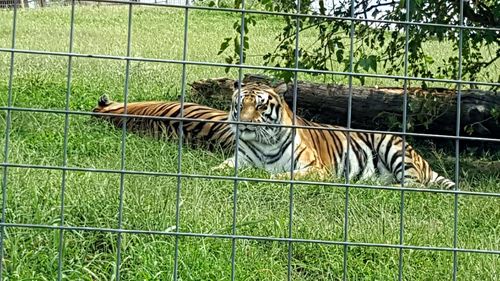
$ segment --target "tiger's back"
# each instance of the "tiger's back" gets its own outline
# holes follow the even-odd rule
[[[216,123],[227,121],[228,113],[223,111],[193,103],[184,103],[182,117],[189,119],[181,121],[181,104],[178,102],[166,102],[158,101],[136,102],[127,103],[127,108],[126,115],[132,115],[126,118],[120,115],[125,114],[125,108],[123,103],[111,101],[105,94],[99,98],[98,104],[93,110],[93,112],[105,114],[96,116],[104,119],[121,129],[125,120],[127,131],[149,136],[159,139],[178,139],[179,127],[182,123],[183,141],[192,146],[201,146],[211,150],[218,149],[225,151],[229,151],[233,149],[234,137],[229,125],[226,123]]]
[[[417,182],[423,185],[434,184],[450,188],[454,187],[454,182],[439,175],[431,169],[430,165],[407,141],[403,141],[402,137],[392,134],[353,132],[347,133],[344,127],[321,124],[299,119],[299,123],[310,126],[328,128],[328,130],[320,129],[298,129],[303,138],[308,140],[308,144],[317,154],[322,166],[328,167],[337,175],[349,175],[350,179],[360,179],[364,180],[372,178],[375,174],[379,174],[382,178],[393,177],[400,183],[404,176],[405,182]]]

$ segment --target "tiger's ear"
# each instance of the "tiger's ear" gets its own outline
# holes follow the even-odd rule
[[[240,86],[242,87],[246,85],[242,82],[238,80],[235,81],[233,86],[236,91],[239,87]]]
[[[283,97],[285,93],[286,93],[288,89],[287,84],[286,82],[282,82],[278,84],[274,87],[274,92],[282,97]]]

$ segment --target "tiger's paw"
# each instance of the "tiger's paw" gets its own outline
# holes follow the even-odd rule
[[[277,180],[290,180],[290,173],[284,172],[286,173],[283,173],[271,174],[270,179]]]
[[[224,162],[220,164],[211,168],[211,171],[219,171],[224,170],[230,167],[225,163]]]
[[[211,168],[211,171],[219,171],[224,170],[229,168],[233,168],[234,170],[234,162],[231,158],[226,160],[220,164],[216,166]]]
[[[312,180],[323,181],[328,178],[328,172],[324,170],[318,169],[307,169],[303,170],[294,170],[292,179],[290,172],[285,172],[274,174],[271,175],[271,179],[284,180]]]

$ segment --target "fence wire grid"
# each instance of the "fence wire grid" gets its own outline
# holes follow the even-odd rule
[[[6,228],[23,228],[59,230],[58,263],[58,280],[64,279],[64,234],[69,231],[117,233],[115,279],[120,281],[122,260],[122,234],[133,234],[167,236],[175,238],[172,278],[178,281],[179,253],[179,238],[184,237],[198,237],[231,240],[231,280],[238,279],[236,268],[238,254],[236,244],[238,240],[269,241],[287,243],[287,279],[292,280],[294,245],[301,243],[336,245],[343,247],[343,273],[341,279],[348,280],[349,248],[355,246],[397,249],[399,253],[397,280],[404,280],[404,250],[417,250],[448,252],[453,254],[452,280],[457,280],[458,262],[457,253],[476,253],[500,255],[500,249],[479,249],[458,247],[458,226],[459,196],[476,196],[500,198],[500,192],[481,192],[460,190],[460,150],[460,140],[470,140],[500,143],[500,139],[464,136],[460,136],[460,121],[462,84],[500,86],[500,83],[462,80],[462,43],[464,30],[489,30],[500,32],[500,28],[472,27],[464,24],[464,0],[460,0],[460,25],[412,22],[409,15],[411,1],[406,1],[406,21],[393,21],[355,18],[353,8],[349,17],[300,14],[301,0],[296,1],[297,13],[287,13],[245,9],[245,0],[241,1],[241,9],[198,6],[187,0],[183,3],[168,1],[153,1],[143,2],[112,0],[86,1],[90,3],[119,4],[128,6],[126,56],[74,53],[75,12],[79,2],[74,0],[69,3],[71,7],[69,46],[68,52],[59,52],[16,48],[17,17],[22,2],[12,0],[13,15],[11,48],[0,48],[0,52],[10,54],[7,106],[0,107],[6,114],[6,124],[3,166],[0,252],[2,259],[0,266],[0,281],[4,278],[4,243]],[[455,140],[455,186],[454,190],[424,189],[401,186],[388,186],[351,183],[348,175],[344,183],[252,178],[239,176],[237,153],[236,154],[234,174],[230,176],[219,176],[188,173],[182,173],[182,121],[194,120],[183,116],[183,106],[186,93],[186,68],[191,65],[238,68],[238,80],[243,81],[243,70],[280,70],[293,72],[293,122],[292,126],[274,125],[293,128],[293,135],[296,128],[312,128],[296,124],[298,73],[307,73],[339,75],[347,76],[349,88],[348,121],[344,129],[334,129],[347,132],[348,140],[351,132],[388,133],[402,136],[404,148],[407,136],[441,138]],[[142,116],[127,114],[131,62],[151,62],[176,64],[182,67],[180,102],[181,106],[180,117],[147,117],[154,119],[179,121],[177,172],[154,172],[126,169],[126,119]],[[277,16],[290,16],[296,18],[295,64],[293,68],[250,65],[243,62],[244,44],[240,44],[240,60],[235,64],[230,64],[191,60],[187,58],[190,10],[216,11],[241,14],[240,43],[245,35],[245,15],[250,13]],[[60,219],[57,225],[12,223],[6,221],[6,211],[9,168],[25,168],[61,171],[60,206]],[[67,174],[72,171],[103,173],[119,175],[119,195],[118,218],[116,228],[70,226],[65,223],[65,194],[67,183]],[[119,115],[70,110],[72,79],[72,63],[75,58],[89,58],[120,61],[125,61],[125,78],[123,90],[123,99],[125,106],[125,114]],[[175,218],[175,229],[171,231],[128,229],[123,227],[125,175],[137,175],[171,177],[177,179]],[[234,181],[232,200],[232,221],[231,234],[217,234],[180,231],[180,200],[183,178],[195,178]],[[14,61],[17,54],[64,57],[68,60],[65,103],[65,110],[22,107],[13,106],[13,93]],[[90,116],[121,116],[126,118],[122,127],[120,169],[81,168],[68,165],[68,135],[71,115]],[[12,112],[25,112],[64,114],[63,157],[61,166],[11,163],[9,159],[9,141],[11,129]],[[287,237],[275,237],[242,235],[237,233],[238,189],[240,181],[288,184],[289,188],[288,230]],[[294,213],[294,188],[296,184],[322,186],[345,189],[343,239],[338,241],[296,238],[293,233]],[[404,97],[402,131],[359,130],[351,128],[353,81],[355,77],[399,79],[403,80]],[[349,195],[351,189],[389,190],[400,193],[399,244],[357,242],[349,241]],[[183,51],[181,60],[131,56],[132,30],[134,7],[138,5],[174,8],[184,11]],[[356,73],[353,68],[355,22],[388,23],[405,24],[405,45],[404,76],[393,75]],[[300,18],[311,17],[350,22],[349,71],[334,71],[303,69],[299,68],[299,48]],[[459,35],[459,71],[456,79],[446,79],[411,77],[408,73],[409,30],[411,26],[428,26],[458,29]],[[419,81],[453,83],[457,85],[456,135],[442,135],[407,132],[408,81]],[[404,227],[405,195],[410,192],[450,195],[454,196],[453,229],[453,247],[424,246],[408,244],[404,239]],[[257,124],[240,121],[222,121],[228,124]],[[239,146],[237,129],[235,147]],[[290,177],[294,176],[291,164]],[[242,91],[240,82],[237,90]],[[292,154],[295,147],[292,142]],[[352,8],[355,2],[351,0]]]

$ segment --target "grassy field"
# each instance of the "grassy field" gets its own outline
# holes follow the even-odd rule
[[[8,168],[6,223],[60,225],[62,171],[28,168]],[[72,226],[117,228],[121,174],[67,171],[64,207],[65,225]],[[134,175],[126,174],[124,178],[123,229],[162,231],[172,230],[176,223],[177,177]],[[185,178],[181,182],[180,231],[207,234],[231,234],[233,217],[233,181]],[[26,108],[65,109],[68,58],[54,56],[15,54],[12,105]],[[60,166],[63,162],[64,114],[12,111],[8,163]],[[4,241],[5,256],[2,273],[6,280],[53,280],[57,277],[59,230],[8,227]],[[238,186],[236,229],[238,235],[287,237],[289,230],[289,185],[248,182],[240,182]],[[401,192],[387,190],[349,189],[348,241],[356,242],[399,244]],[[343,241],[345,189],[315,185],[294,185],[293,238]],[[406,192],[404,199],[404,241],[405,245],[453,247],[454,195]],[[118,234],[90,231],[64,231],[63,275],[65,280],[114,280]],[[71,115],[67,149],[68,167],[120,170],[122,132],[87,116]],[[184,14],[181,10],[134,7],[131,56],[182,60]],[[127,9],[123,7],[76,7],[74,53],[126,55]],[[166,235],[123,234],[121,246],[123,280],[168,280],[172,278],[175,237]],[[102,92],[120,101],[124,91],[125,61],[88,58],[73,58],[70,110],[91,111]],[[457,248],[498,250],[500,243],[500,198],[459,195]],[[179,275],[182,280],[230,280],[232,240],[228,239],[181,237],[179,241]],[[70,8],[51,8],[19,11],[15,48],[63,52],[68,51]],[[238,239],[236,243],[236,280],[283,280],[287,278],[287,243]],[[181,88],[182,65],[145,62],[131,62],[130,68],[129,101],[177,99]],[[216,55],[223,37],[234,33],[231,26],[238,15],[210,12],[191,11],[189,17],[188,60],[223,62],[223,57]],[[338,280],[342,278],[344,250],[342,246],[307,243],[293,243],[292,264],[293,280]],[[129,134],[126,138],[126,170],[177,173],[177,142],[161,142]],[[399,250],[390,248],[350,246],[348,252],[348,276],[350,280],[397,280]],[[461,155],[460,188],[467,191],[500,192],[500,165],[498,151],[478,156],[465,152]],[[453,253],[444,251],[404,250],[403,276],[405,280],[448,280],[452,278]],[[458,280],[498,280],[499,255],[458,253]],[[262,18],[251,39],[250,64],[262,65],[260,55],[270,50],[269,40],[282,28],[277,18]],[[213,174],[210,168],[224,159],[223,155],[182,147],[182,172],[189,174]],[[454,157],[451,149],[442,150],[423,145],[416,148],[425,154],[438,172],[453,178]],[[237,77],[237,69],[226,74],[223,68],[204,66],[187,66],[187,81],[222,76]],[[7,100],[10,53],[0,52],[0,105],[5,107]],[[0,48],[11,48],[12,12],[0,11]],[[401,81],[367,79],[371,85],[401,85]],[[270,177],[264,172],[250,169],[241,172],[246,177]],[[0,112],[0,129],[5,132],[7,114]],[[313,41],[313,34],[301,36],[305,45]],[[0,140],[2,162],[5,138]],[[325,79],[300,75],[300,79]],[[337,83],[347,81],[339,77]],[[445,52],[452,48],[439,48]]]

